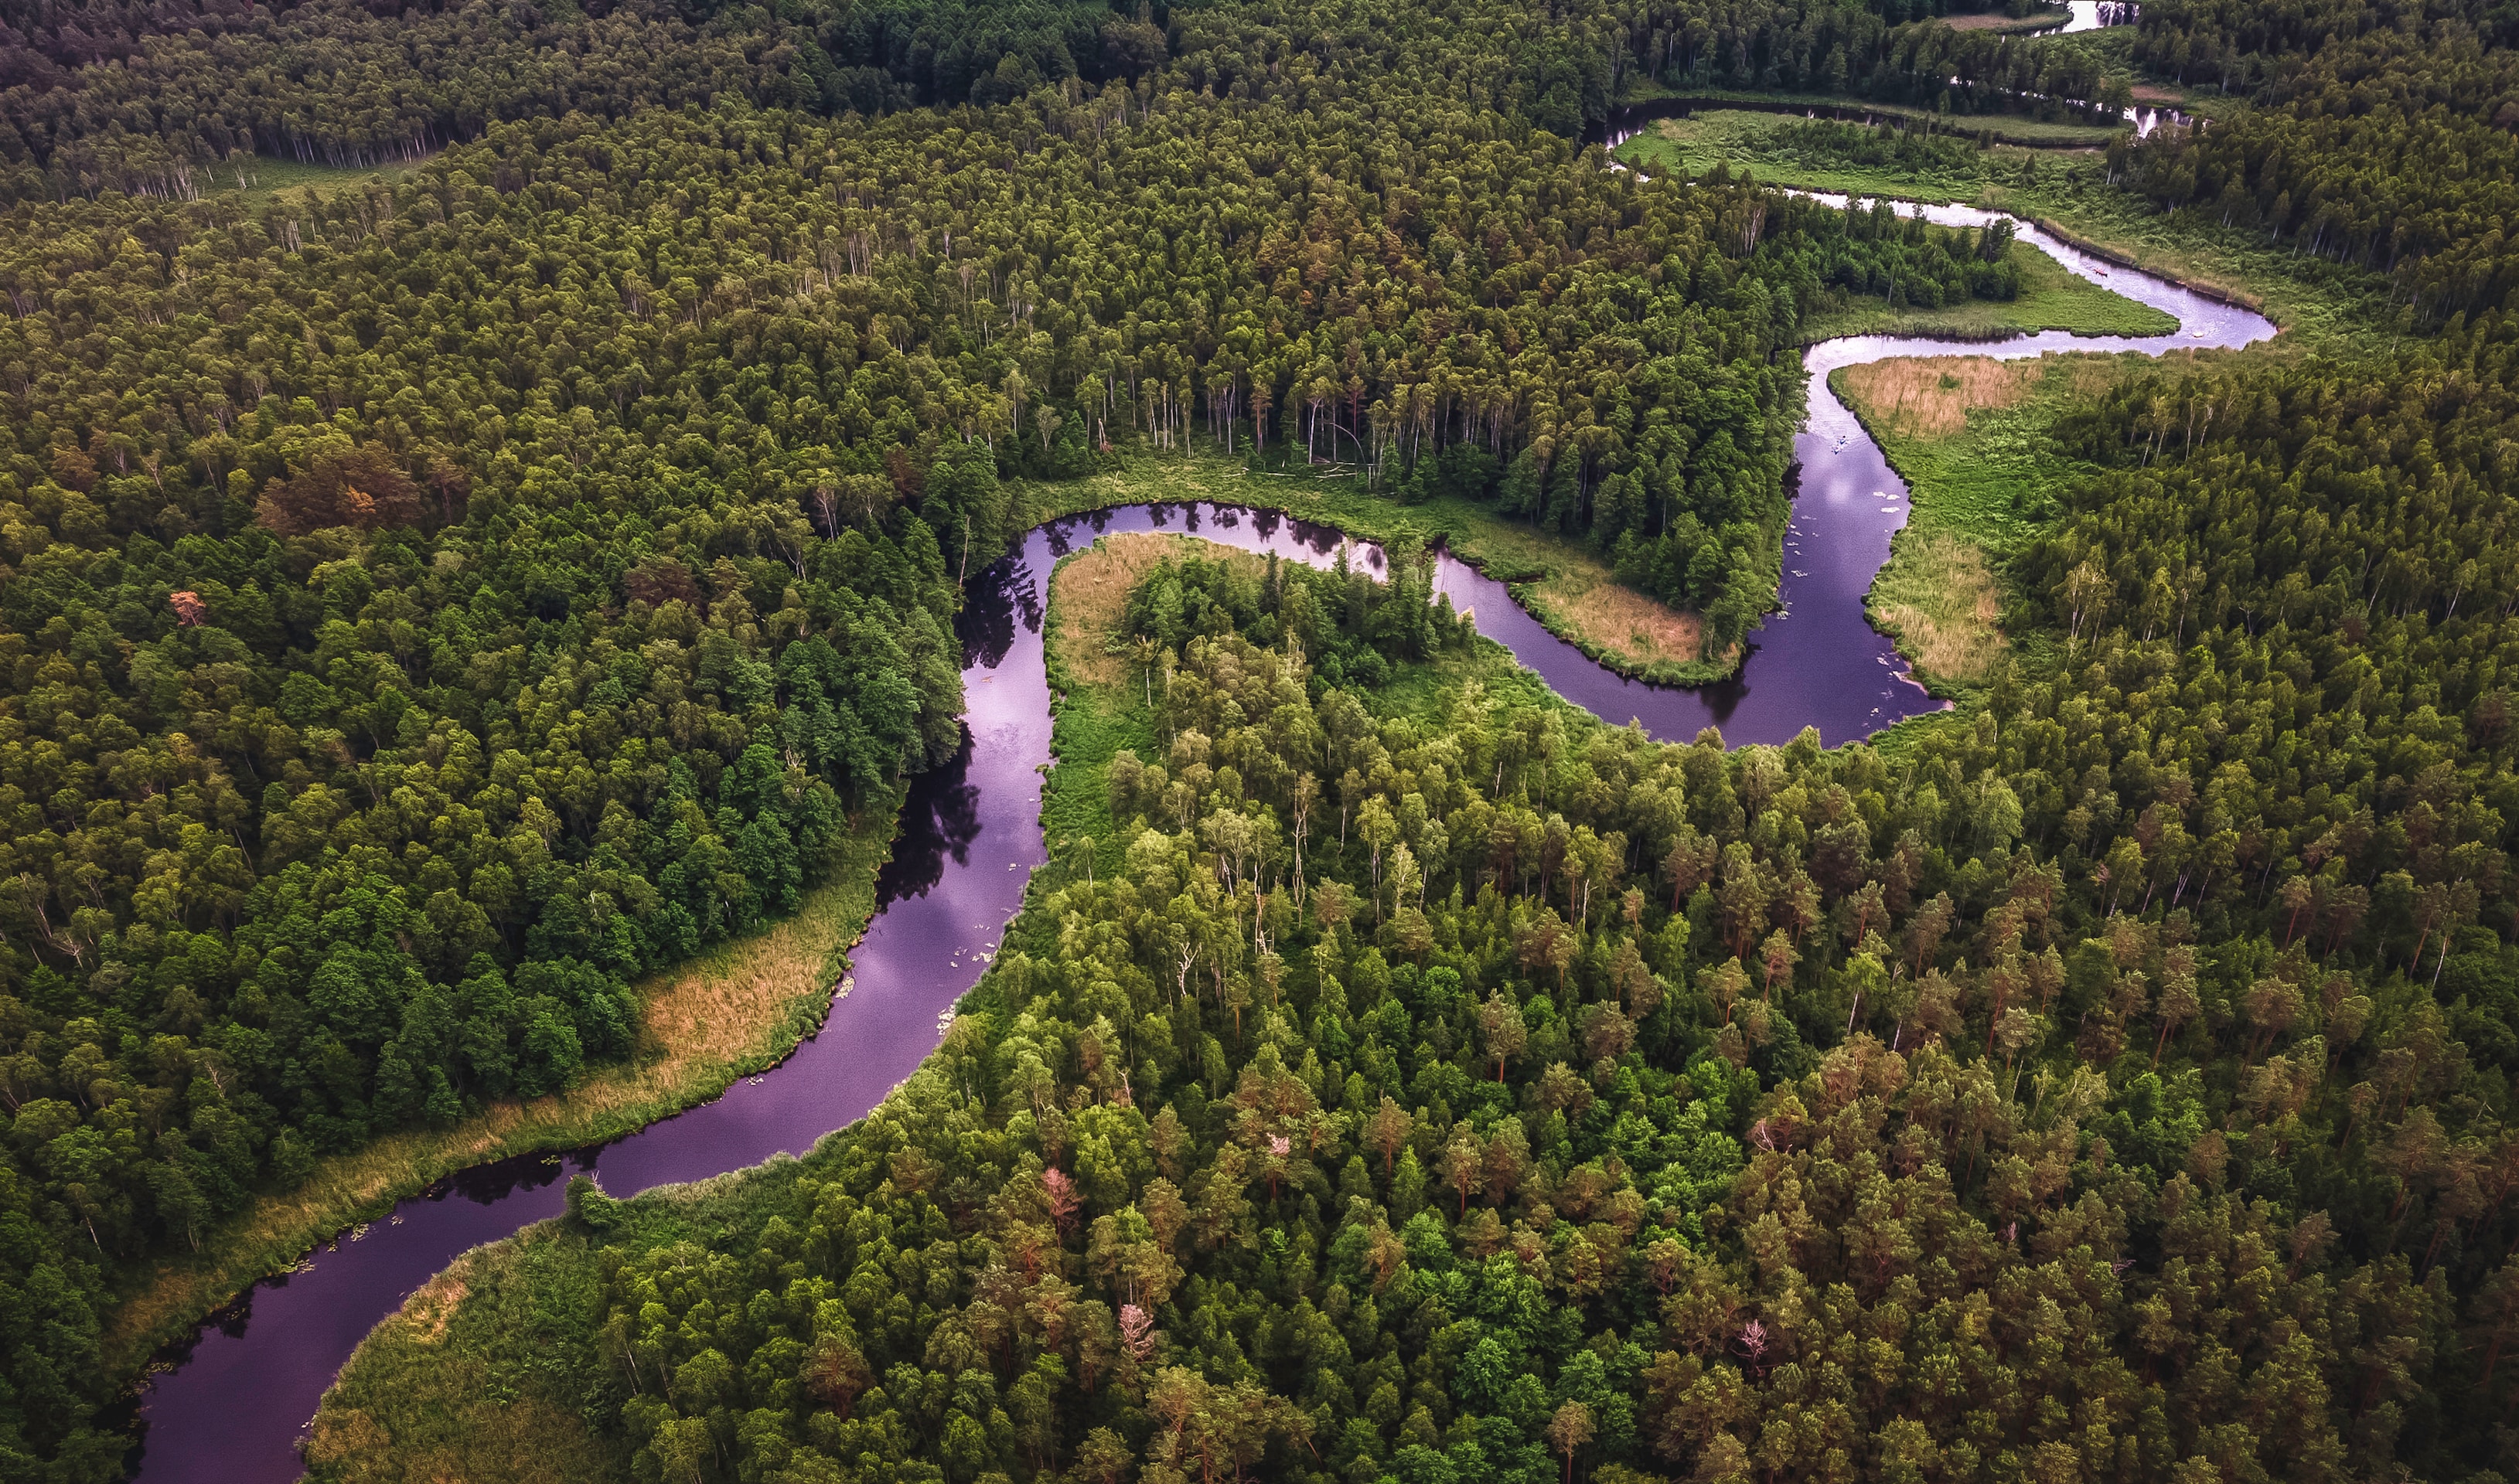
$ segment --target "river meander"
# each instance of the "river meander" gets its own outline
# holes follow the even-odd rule
[[[334,1375],[369,1330],[462,1251],[560,1212],[566,1176],[589,1171],[614,1196],[708,1177],[795,1152],[862,1116],[935,1047],[954,1004],[976,982],[1044,851],[1038,811],[1052,728],[1041,646],[1047,581],[1059,557],[1106,532],[1168,530],[1325,564],[1341,542],[1337,532],[1263,512],[1215,505],[1133,505],[1049,522],[977,582],[963,621],[968,741],[959,758],[913,786],[872,921],[823,1030],[773,1070],[737,1084],[717,1100],[601,1148],[503,1161],[467,1172],[402,1202],[386,1217],[311,1254],[296,1272],[259,1284],[162,1358],[140,1402],[146,1431],[136,1472],[148,1484],[273,1484],[299,1474],[296,1442]],[[2024,223],[2018,235],[2082,276],[2177,317],[2177,332],[2144,338],[2088,338],[2054,332],[1990,343],[1859,335],[1809,347],[1808,421],[1795,442],[1800,477],[1786,540],[1781,612],[1769,616],[1737,678],[1716,686],[1675,690],[1621,678],[1548,633],[1496,583],[1447,555],[1438,555],[1437,587],[1567,699],[1615,723],[1636,720],[1654,736],[1684,740],[1712,724],[1732,743],[1781,743],[1810,725],[1835,746],[1940,704],[1912,680],[1889,640],[1869,625],[1863,600],[1908,512],[1908,489],[1826,380],[1834,368],[1892,357],[1971,354],[2011,359],[2058,351],[2143,351],[2245,345],[2274,333],[2264,317],[2080,252]],[[1946,225],[1984,225],[1996,215],[1961,206],[1900,207]]]

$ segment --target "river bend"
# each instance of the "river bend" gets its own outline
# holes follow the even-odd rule
[[[1171,530],[1316,564],[1330,561],[1339,534],[1265,512],[1215,505],[1135,505],[1047,523],[980,579],[962,620],[968,743],[951,764],[915,780],[868,930],[823,1030],[772,1071],[740,1082],[717,1100],[599,1148],[501,1161],[455,1176],[311,1254],[296,1272],[258,1284],[161,1359],[139,1400],[145,1431],[133,1464],[144,1484],[281,1484],[302,1472],[295,1446],[331,1378],[371,1328],[463,1251],[560,1212],[566,1176],[589,1171],[615,1197],[710,1176],[795,1152],[862,1116],[935,1047],[957,1000],[976,982],[1044,852],[1038,811],[1052,728],[1041,646],[1047,581],[1058,558],[1105,532]],[[2145,352],[2246,344],[2274,333],[2265,318],[2082,253],[2022,223],[2018,235],[2081,275],[2178,317],[2178,332],[2145,338],[2080,338],[2055,332],[1992,343],[1857,336],[1810,347],[1808,421],[1795,441],[1800,480],[1785,544],[1781,613],[1771,614],[1735,680],[1691,690],[1627,681],[1549,633],[1495,582],[1438,552],[1436,587],[1566,698],[1612,721],[1637,720],[1656,737],[1685,740],[1712,724],[1731,742],[1784,743],[1808,724],[1834,746],[1936,705],[1867,618],[1863,599],[1908,511],[1908,489],[1826,382],[1834,368],[1897,356],[1971,354],[2011,359],[2063,350]],[[1963,207],[1901,207],[1946,225],[1985,225],[1995,214]]]

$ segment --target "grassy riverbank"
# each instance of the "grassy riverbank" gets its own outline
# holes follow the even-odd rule
[[[1911,491],[1910,517],[1867,599],[1874,623],[1893,636],[1922,678],[1940,693],[1961,694],[1994,680],[2018,645],[2042,643],[2036,633],[2008,633],[2002,621],[2011,595],[2002,575],[2007,557],[2053,514],[2056,497],[2089,468],[2059,452],[2052,433],[2056,421],[2126,378],[2145,373],[2162,360],[2129,353],[2111,356],[2077,354],[2006,362],[1980,357],[1898,359],[1846,368],[1832,374],[1830,386],[1863,422]],[[2178,352],[2180,358],[2233,352]]]
[[[2085,335],[2144,336],[2170,333],[2179,327],[2176,317],[2079,277],[2053,256],[2028,243],[2014,241],[2009,255],[2021,274],[2021,293],[2012,301],[1975,300],[1930,309],[1909,306],[1891,307],[1885,299],[1869,295],[1856,298],[1846,308],[1817,316],[1803,325],[1804,343],[1856,334],[1934,335],[1951,338],[1995,340],[2051,329]]]
[[[2124,124],[2041,119],[2015,113],[1949,114],[1919,105],[1876,101],[1843,95],[1711,87],[1673,88],[1650,85],[1629,88],[1619,101],[1626,106],[1669,101],[1706,109],[1729,105],[1798,122],[1808,115],[1888,120],[1929,127],[1940,133],[1967,138],[1989,138],[2001,144],[2032,149],[2099,149],[2127,128]]]
[[[1297,470],[1281,474],[1246,471],[1240,460],[1208,454],[1172,455],[1137,453],[1121,469],[1064,483],[1026,487],[1026,519],[1036,521],[1137,502],[1206,501],[1277,510],[1374,542],[1441,539],[1451,553],[1510,587],[1513,596],[1551,632],[1620,674],[1666,683],[1694,684],[1721,678],[1737,668],[1738,654],[1702,660],[1699,616],[1663,604],[1619,584],[1607,560],[1587,547],[1511,519],[1479,502],[1445,498],[1408,506],[1367,492],[1361,477]]]
[[[1750,111],[1722,111],[1667,120],[1620,148],[1620,156],[1642,166],[1699,174],[1718,163],[1775,185],[1857,195],[1974,204],[2037,221],[2076,245],[2262,311],[2285,330],[2275,353],[2328,349],[2344,341],[2395,333],[2383,281],[2366,271],[2271,246],[2258,233],[2223,226],[2205,209],[2164,213],[2107,182],[2104,159],[2004,147],[1934,150],[1928,160],[1868,165],[1832,147],[1801,118]]]
[[[837,870],[787,918],[641,982],[641,1046],[631,1062],[600,1068],[570,1092],[528,1102],[500,1103],[446,1129],[393,1133],[350,1154],[327,1157],[295,1191],[268,1197],[208,1235],[199,1253],[164,1259],[135,1275],[127,1298],[110,1314],[103,1339],[108,1362],[118,1372],[138,1371],[152,1353],[262,1277],[286,1270],[348,1226],[381,1215],[392,1203],[458,1170],[512,1156],[570,1149],[614,1138],[712,1098],[737,1079],[776,1063],[823,1021],[837,976],[874,909],[876,874],[890,853],[902,800],[897,796],[872,802],[858,818]]]
[[[469,1484],[587,1484],[629,1475],[624,1439],[589,1426],[588,1416],[607,1417],[627,1389],[605,1338],[600,1268],[583,1230],[567,1220],[543,1223],[464,1254],[370,1332],[325,1398],[306,1444],[312,1477],[324,1484],[427,1484],[458,1477]],[[1046,603],[1044,652],[1057,717],[1042,807],[1054,862],[1036,874],[1027,911],[1084,862],[1058,842],[1092,837],[1100,871],[1118,864],[1120,849],[1108,807],[1107,763],[1121,746],[1150,753],[1155,733],[1141,679],[1124,657],[1108,652],[1130,591],[1159,562],[1190,555],[1260,567],[1265,557],[1174,535],[1126,534],[1105,538],[1060,562]],[[802,1160],[784,1157],[696,1183],[654,1190],[605,1209],[607,1244],[652,1250],[704,1233],[721,1249],[771,1248],[762,1214],[783,1202],[787,1183],[836,1153],[828,1140]],[[1500,645],[1480,640],[1466,653],[1393,666],[1391,682],[1363,697],[1377,714],[1441,718],[1471,680],[1494,700],[1562,705]]]

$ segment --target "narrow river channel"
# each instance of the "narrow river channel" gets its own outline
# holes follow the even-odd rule
[[[1048,523],[980,580],[963,619],[968,741],[959,759],[914,785],[872,922],[823,1031],[773,1070],[736,1085],[716,1101],[598,1149],[503,1161],[459,1175],[311,1254],[295,1273],[259,1284],[161,1359],[139,1403],[144,1431],[134,1464],[144,1484],[282,1484],[302,1472],[295,1447],[326,1387],[369,1330],[461,1252],[560,1212],[566,1177],[587,1170],[615,1197],[710,1176],[795,1152],[862,1116],[936,1046],[955,1001],[975,983],[1044,851],[1038,811],[1051,734],[1041,631],[1047,582],[1058,557],[1107,532],[1169,530],[1326,565],[1341,541],[1336,532],[1261,512],[1216,505],[1134,505]],[[1567,699],[1615,722],[1637,720],[1654,736],[1684,740],[1712,724],[1732,743],[1782,743],[1809,725],[1834,746],[1939,704],[1913,681],[1887,639],[1869,626],[1863,599],[1908,511],[1907,488],[1825,381],[1834,368],[1897,356],[1978,354],[2009,359],[2065,350],[2145,352],[2246,344],[2274,333],[2265,318],[2073,250],[2024,223],[2018,234],[2080,275],[2178,317],[2177,332],[2146,338],[2079,338],[2058,332],[1991,343],[1862,336],[1810,347],[1809,421],[1795,442],[1801,476],[1785,550],[1784,610],[1767,619],[1737,680],[1701,689],[1669,689],[1622,679],[1549,633],[1495,583],[1448,555],[1438,555],[1437,588]],[[1946,225],[1985,225],[1995,214],[1959,207],[1906,207]]]

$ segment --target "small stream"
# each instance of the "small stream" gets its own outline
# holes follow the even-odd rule
[[[1104,533],[1168,530],[1327,566],[1343,539],[1332,530],[1247,508],[1194,504],[1128,506],[1047,523],[977,581],[962,619],[967,742],[957,759],[914,783],[879,891],[880,903],[824,1029],[773,1071],[740,1082],[715,1101],[597,1149],[501,1161],[456,1176],[313,1253],[294,1273],[258,1284],[161,1358],[139,1402],[145,1432],[132,1463],[144,1484],[281,1484],[302,1472],[295,1446],[330,1381],[372,1327],[463,1251],[560,1212],[566,1176],[589,1171],[615,1197],[723,1173],[794,1152],[862,1117],[937,1045],[956,1000],[977,982],[1044,852],[1038,810],[1051,729],[1040,634],[1048,577],[1058,558]],[[2024,223],[2017,233],[2078,273],[2179,317],[2178,332],[2146,338],[2082,338],[2056,332],[1994,343],[1861,336],[1810,347],[1809,421],[1795,442],[1800,476],[1786,543],[1782,612],[1770,615],[1735,680],[1680,690],[1622,679],[1549,633],[1495,582],[1438,552],[1436,587],[1566,698],[1613,722],[1635,719],[1654,736],[1684,741],[1712,724],[1732,743],[1784,743],[1808,724],[1834,746],[1936,706],[1865,615],[1864,597],[1908,511],[1907,488],[1825,381],[1834,368],[1891,357],[1970,354],[2011,359],[2056,350],[2143,351],[2244,345],[2274,333],[2265,318],[2078,252]],[[1945,225],[1985,225],[1995,214],[1959,206],[1900,207]]]

